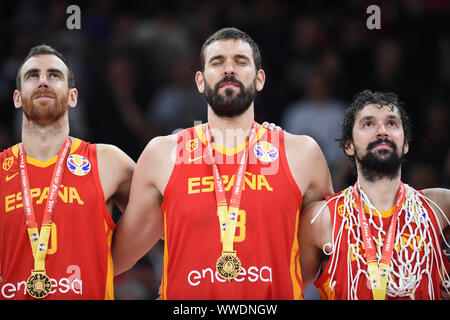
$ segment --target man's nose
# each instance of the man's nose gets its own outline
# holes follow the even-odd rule
[[[39,77],[39,87],[48,87],[48,78],[46,74],[41,74]]]
[[[388,135],[388,131],[387,133],[386,126],[382,123],[380,123],[377,128],[377,137],[386,138]]]
[[[232,62],[227,62],[225,65],[225,75],[233,75],[235,74],[235,70],[234,65]]]

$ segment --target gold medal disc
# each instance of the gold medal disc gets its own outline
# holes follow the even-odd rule
[[[32,297],[37,299],[41,299],[45,297],[50,293],[52,285],[50,279],[45,273],[41,271],[37,272],[36,271],[32,271],[32,275],[28,278],[27,283],[27,291]]]
[[[237,256],[235,252],[222,252],[221,257],[217,261],[216,265],[216,269],[220,277],[226,280],[231,280],[237,277],[240,272],[241,268],[241,262]]]

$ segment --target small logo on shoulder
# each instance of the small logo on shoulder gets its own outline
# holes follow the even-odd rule
[[[193,152],[194,151],[198,148],[199,144],[198,139],[196,138],[194,139],[190,139],[192,140],[187,141],[185,146],[187,151],[189,152]]]
[[[14,160],[13,156],[9,156],[11,157],[6,158],[3,162],[2,166],[3,170],[7,171],[12,167]]]

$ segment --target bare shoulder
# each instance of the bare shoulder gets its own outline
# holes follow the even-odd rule
[[[429,189],[424,189],[423,192],[425,196],[436,202],[437,201],[438,202],[441,200],[450,198],[450,191],[449,189],[441,188],[427,188]]]
[[[450,213],[450,191],[449,189],[441,188],[428,188],[430,189],[425,189],[423,190],[423,194],[428,198],[437,204],[449,217]]]
[[[160,190],[161,194],[164,194],[164,189],[167,184],[175,164],[176,159],[177,141],[177,137],[176,133],[171,135],[154,137],[146,146],[138,160],[136,170],[135,176],[146,180],[148,184],[154,184]]]
[[[109,161],[114,160],[111,162],[115,163],[123,161],[124,162],[128,162],[129,160],[133,161],[128,155],[119,148],[117,146],[109,144],[96,144],[97,148],[97,156],[102,163],[106,161]]]
[[[305,154],[305,155],[312,151],[320,151],[320,149],[317,143],[312,137],[305,135],[296,135],[285,132],[284,137],[285,135],[285,142],[286,148],[287,148],[298,151],[295,153]],[[303,149],[298,149],[301,148]]]
[[[110,172],[126,174],[132,175],[135,167],[135,162],[124,152],[119,148],[113,145],[109,144],[97,144],[97,154],[98,164],[100,175],[104,172]]]
[[[440,224],[443,229],[448,226],[444,218],[440,212],[440,209],[444,213],[447,219],[450,219],[450,190],[443,188],[430,188],[428,189],[424,189],[423,192],[424,195],[435,203],[439,208],[438,210],[432,203],[431,205],[436,214]]]
[[[142,159],[146,160],[157,160],[161,158],[167,158],[169,155],[171,159],[176,156],[177,136],[176,134],[172,134],[165,136],[160,136],[156,137],[149,141],[149,142],[143,151],[138,161],[139,163]]]
[[[125,206],[129,192],[129,188],[136,164],[128,155],[119,148],[113,145],[107,144],[97,144],[97,156],[99,177],[105,197],[105,201],[107,201],[114,196],[120,208]]]
[[[319,146],[317,142],[311,137],[306,135],[296,135],[285,133],[285,145],[287,158],[290,163],[294,161],[302,161],[302,165],[305,165],[305,163],[312,164],[316,161],[322,161],[324,158],[322,151]]]

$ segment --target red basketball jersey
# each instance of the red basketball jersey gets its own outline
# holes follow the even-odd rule
[[[344,210],[344,201],[343,197],[329,201],[328,205],[331,215],[334,233],[333,238],[335,242],[340,232],[341,241],[334,245],[339,249],[330,255],[328,263],[321,275],[315,282],[323,300],[345,300],[350,299],[373,300],[373,295],[370,283],[366,275],[368,266],[357,259],[356,254],[365,257],[362,235],[358,241],[353,230],[361,229],[358,225],[348,229],[348,223],[343,220]],[[424,252],[431,249],[424,242],[430,242],[433,247],[442,250],[440,243],[436,242],[435,234],[428,230],[433,237],[424,239],[419,236],[410,239],[410,233],[420,227],[412,221],[408,227],[404,227],[408,214],[403,210],[399,213],[397,225],[397,235],[391,262],[391,275],[400,274],[399,253],[398,249],[401,247],[407,249],[402,251],[402,260],[410,260],[406,262],[412,266],[418,261],[424,260]],[[412,288],[409,293],[413,293],[414,299],[420,300],[431,299],[429,292],[429,284],[433,282],[433,289],[434,299],[440,299],[440,283],[439,270],[449,267],[445,255],[443,258],[444,268],[436,255],[432,254],[430,265],[416,265],[413,271],[421,281],[414,293]],[[395,207],[389,210],[381,212],[384,232],[388,230]],[[434,214],[426,202],[422,201],[427,213],[422,213],[424,218],[428,216],[434,230],[439,230]],[[386,300],[399,300],[410,299],[410,296],[391,296],[387,293]],[[355,283],[349,282],[349,273],[358,279]],[[373,234],[377,234],[374,226],[371,223],[371,230]],[[327,201],[340,193],[336,193],[333,197],[326,197]],[[395,279],[397,286],[400,279]],[[351,291],[354,298],[349,297]],[[369,209],[364,206],[367,214]],[[347,267],[350,261],[351,268]],[[333,287],[330,282],[336,283]],[[377,248],[379,243],[375,242]],[[341,228],[342,223],[346,224]],[[357,214],[355,209],[353,214]],[[399,235],[398,230],[402,230]],[[375,216],[374,220],[379,218]]]
[[[162,299],[302,299],[302,284],[300,270],[297,234],[302,195],[289,170],[284,147],[284,136],[282,131],[269,131],[259,126],[255,141],[250,146],[248,164],[246,169],[234,242],[234,248],[242,264],[241,272],[234,280],[225,281],[216,273],[216,263],[222,252],[222,247],[214,188],[213,169],[205,149],[206,143],[202,125],[181,131],[178,135],[176,163],[165,191],[163,205],[165,242],[164,263],[162,285]],[[212,143],[212,147],[215,152],[217,164],[224,183],[228,205],[240,157],[247,143],[242,144],[234,149],[228,149]]]
[[[114,223],[107,210],[98,172],[96,146],[75,138],[65,165],[63,176],[55,209],[45,264],[47,273],[52,283],[52,290],[45,299],[113,299],[113,273],[110,249],[111,239]],[[0,299],[33,299],[26,291],[26,282],[34,266],[34,261],[25,223],[21,187],[19,183],[18,160],[18,144],[0,153],[0,244],[0,265],[3,281],[0,285]],[[26,156],[32,202],[39,227],[41,222],[49,192],[49,187],[57,156],[44,162]]]

